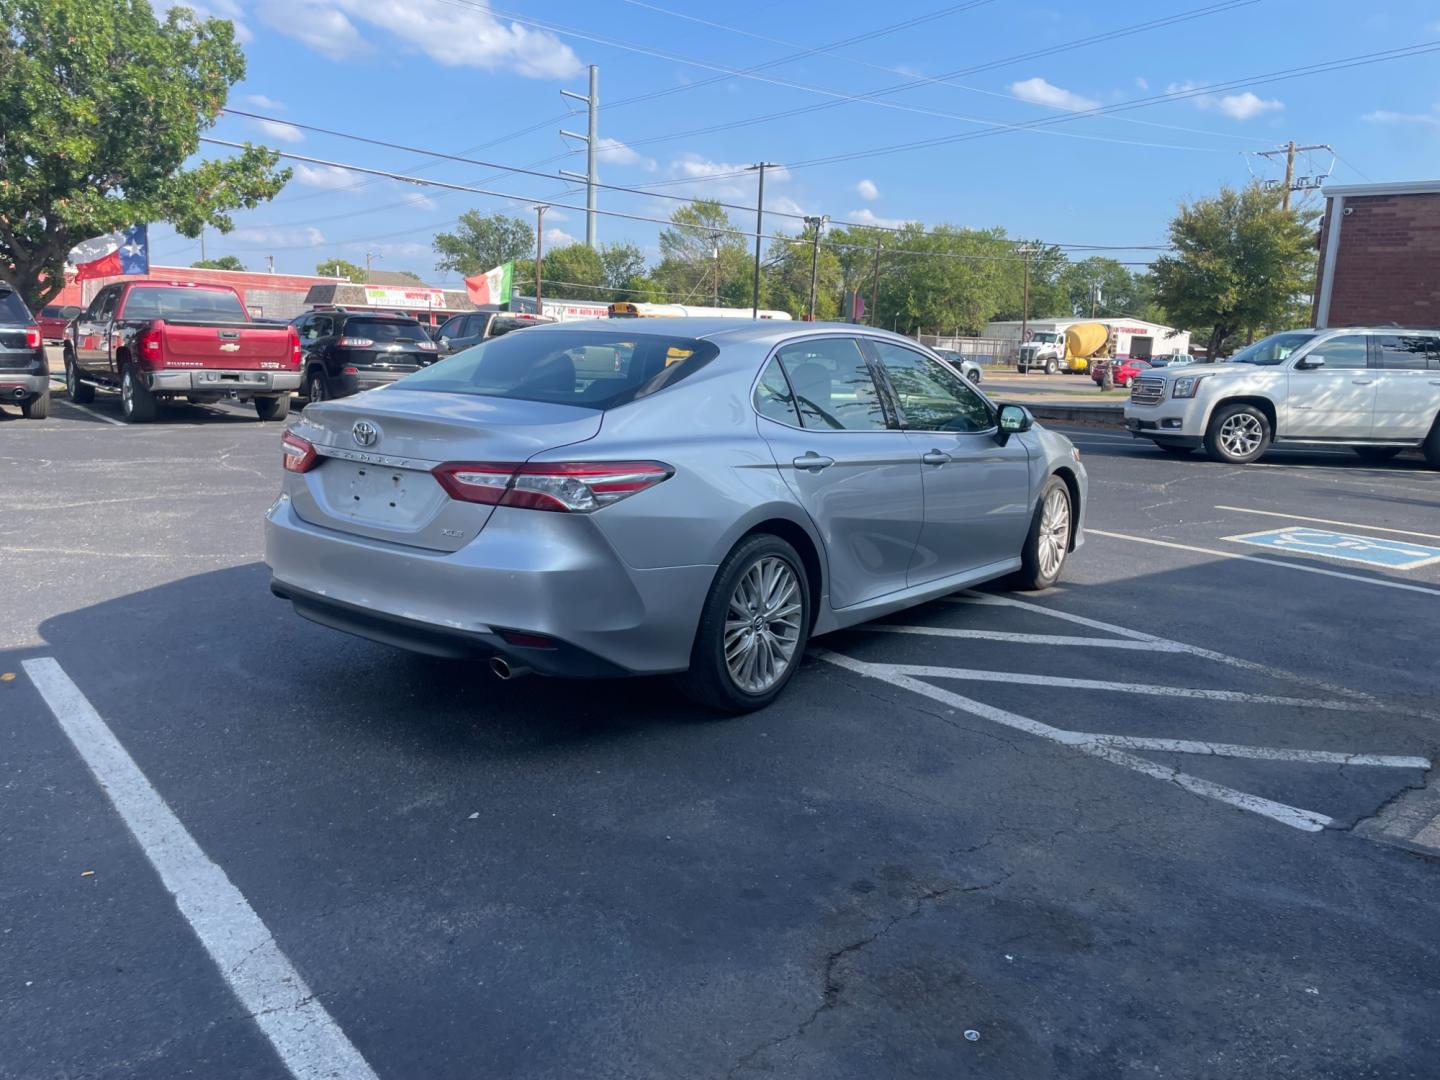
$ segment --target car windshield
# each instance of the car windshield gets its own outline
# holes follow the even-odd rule
[[[1271,366],[1280,364],[1297,349],[1316,337],[1314,331],[1293,331],[1275,334],[1258,341],[1231,357],[1229,362]]]
[[[457,393],[563,404],[606,410],[658,391],[700,369],[719,352],[710,342],[659,335],[642,335],[593,330],[509,333],[463,351],[399,381],[403,389]]]
[[[0,322],[15,323],[30,323],[30,315],[19,295],[11,289],[0,287]]]
[[[419,323],[392,319],[357,318],[349,320],[345,325],[345,335],[351,337],[359,337],[382,343],[401,342],[424,342],[430,340]]]
[[[248,318],[236,294],[227,290],[197,289],[186,287],[138,287],[131,289],[125,300],[122,315],[123,319],[161,319],[248,322]]]
[[[1040,343],[1056,343],[1059,339],[1059,335],[1051,332],[1038,332],[1033,335],[1033,341]]]

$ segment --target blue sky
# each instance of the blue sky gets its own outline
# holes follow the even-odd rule
[[[1256,176],[1276,176],[1282,163],[1246,155],[1291,140],[1335,146],[1334,182],[1428,179],[1440,174],[1440,65],[1433,54],[1212,94],[1024,131],[810,166],[811,160],[1066,115],[1073,111],[1440,39],[1440,8],[1431,1],[1262,0],[1154,30],[953,76],[955,72],[1205,6],[1202,0],[1100,0],[1068,4],[999,0],[961,5],[921,0],[881,8],[855,2],[703,5],[677,0],[566,0],[488,9],[471,0],[205,0],[208,13],[236,20],[249,70],[229,104],[256,113],[504,164],[584,171],[583,154],[547,161],[576,148],[557,129],[584,130],[584,113],[565,119],[561,89],[585,91],[585,64],[599,65],[601,105],[669,89],[663,97],[601,109],[602,181],[655,188],[648,195],[601,192],[600,207],[661,218],[674,206],[656,196],[695,194],[753,206],[754,176],[708,178],[762,159],[787,165],[767,183],[767,208],[861,222],[1003,226],[1010,234],[1069,244],[1160,244],[1177,203]],[[207,255],[237,254],[249,267],[306,273],[330,256],[421,274],[435,282],[429,238],[469,208],[527,213],[535,198],[581,206],[585,197],[554,181],[370,146],[278,124],[226,116],[211,134],[317,157],[514,193],[522,203],[305,166],[272,204],[238,214],[233,234],[207,236]],[[653,254],[659,224],[601,217],[599,239],[633,241]],[[155,262],[185,264],[199,257],[199,245],[156,225],[151,237]],[[584,236],[584,213],[557,207],[545,216],[549,244]],[[775,61],[910,20],[922,22],[837,49]],[[845,99],[901,83],[942,77],[870,102]],[[832,107],[767,122],[734,122],[818,104]],[[1302,174],[1330,168],[1329,153],[1300,161]],[[1137,261],[1149,252],[1115,250],[1116,257]],[[715,77],[761,64],[751,77]],[[766,232],[798,223],[770,217]]]

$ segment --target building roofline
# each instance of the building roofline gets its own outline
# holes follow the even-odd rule
[[[1440,179],[1430,180],[1363,184],[1353,185],[1325,185],[1322,189],[1322,194],[1327,198],[1338,196],[1347,197],[1355,197],[1412,194],[1440,194]]]

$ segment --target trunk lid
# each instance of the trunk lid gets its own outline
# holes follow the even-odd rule
[[[412,372],[433,362],[438,358],[438,352],[433,348],[424,348],[418,343],[395,343],[370,349],[352,348],[345,350],[344,359],[357,368],[369,371],[400,374]]]
[[[282,325],[266,326],[257,324],[178,320],[152,324],[161,329],[163,340],[162,356],[166,362],[186,367],[200,366],[219,369],[248,370],[290,368],[290,327]]]
[[[427,391],[406,391],[400,385],[307,407],[294,431],[314,444],[323,461],[309,472],[294,477],[290,487],[294,510],[306,522],[350,534],[442,552],[455,551],[475,538],[489,519],[494,507],[451,499],[429,471],[436,465],[448,461],[523,462],[543,451],[593,438],[599,432],[603,412],[566,405]]]

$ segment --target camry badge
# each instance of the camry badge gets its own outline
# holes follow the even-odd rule
[[[378,425],[366,420],[360,420],[353,425],[351,431],[352,437],[356,444],[362,447],[371,447],[379,441],[381,433]]]

